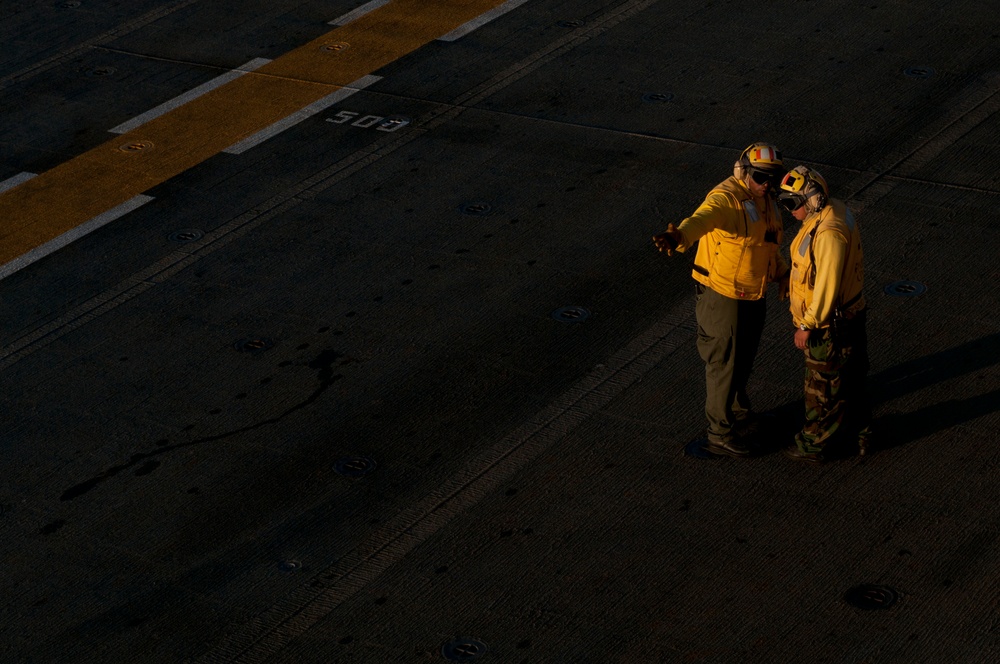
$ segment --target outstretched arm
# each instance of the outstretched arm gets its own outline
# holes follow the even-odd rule
[[[669,224],[666,231],[653,236],[653,241],[659,250],[671,256],[676,252],[683,252],[706,234],[716,228],[728,228],[735,225],[734,214],[726,195],[720,192],[716,192],[709,195],[691,216],[682,221],[679,225]]]

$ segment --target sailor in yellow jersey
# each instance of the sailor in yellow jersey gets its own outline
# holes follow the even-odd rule
[[[768,143],[755,143],[743,151],[734,166],[733,175],[712,189],[697,210],[678,225],[669,224],[666,231],[652,237],[657,248],[668,255],[685,251],[697,244],[692,276],[696,282],[698,335],[697,346],[706,368],[706,416],[708,423],[705,447],[712,454],[745,457],[752,451],[737,435],[737,425],[748,421],[752,414],[746,388],[758,348],[766,313],[765,295],[769,283],[782,280],[788,269],[778,250],[782,237],[782,219],[772,194],[785,171],[779,150]]]
[[[790,309],[795,327],[794,343],[805,355],[805,424],[785,453],[792,459],[821,464],[833,451],[830,441],[835,441],[841,452],[854,451],[865,454],[869,432],[870,414],[864,387],[869,366],[866,329],[866,305],[863,289],[863,255],[859,226],[850,209],[840,200],[829,198],[828,184],[819,173],[804,166],[799,166],[786,174],[781,183],[779,201],[802,225],[790,247],[791,269],[789,280]]]

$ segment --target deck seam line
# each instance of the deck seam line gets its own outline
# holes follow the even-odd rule
[[[200,240],[169,253],[154,263],[133,273],[115,285],[79,305],[60,317],[44,324],[0,348],[0,372],[94,318],[87,313],[99,306],[105,314],[104,302],[114,299],[121,305],[131,299],[122,297],[131,292],[133,297],[147,290],[132,290],[138,274],[151,285],[158,284],[218,249],[240,238],[267,221],[334,185],[474,107],[452,103],[439,105],[438,109],[429,111],[427,119],[413,124],[407,133],[401,135],[389,134],[313,175],[208,233]],[[460,99],[481,100],[535,70],[526,67],[538,58],[552,58],[551,53],[573,39],[575,46],[580,44],[580,35],[564,38],[543,48],[462,95]],[[615,25],[660,0],[631,0],[613,9],[607,16],[607,21]],[[597,22],[585,33],[594,36],[602,33],[603,22]]]
[[[337,562],[320,572],[234,632],[223,642],[196,660],[200,664],[256,664],[264,661],[328,615],[354,594],[374,581],[416,547],[494,490],[530,462],[560,442],[693,337],[694,332],[693,313],[690,298],[684,298],[665,316],[613,353],[605,365],[595,368],[548,405],[485,450],[438,488],[398,515]]]
[[[157,20],[197,2],[199,0],[180,0],[171,5],[153,10],[143,15],[85,41],[67,50],[63,51],[6,76],[0,79],[0,91],[68,61],[82,52],[135,31]]]

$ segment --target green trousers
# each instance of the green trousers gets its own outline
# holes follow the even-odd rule
[[[751,407],[746,389],[760,341],[766,314],[766,300],[738,300],[724,296],[702,285],[696,284],[696,316],[698,327],[697,348],[705,364],[707,437],[717,442],[731,440],[736,422],[748,416]]]
[[[866,379],[869,368],[866,327],[866,312],[862,311],[854,319],[840,323],[836,328],[825,328],[812,332],[805,352],[804,400],[805,406],[805,421],[802,429],[796,436],[796,443],[805,453],[819,453],[829,450],[832,441],[846,452],[865,451],[870,434],[870,411],[866,390]]]

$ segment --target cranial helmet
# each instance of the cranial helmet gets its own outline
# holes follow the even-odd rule
[[[787,173],[782,180],[780,186],[781,192],[778,197],[779,202],[787,209],[791,211],[805,204],[808,212],[813,213],[820,211],[825,206],[829,196],[829,188],[823,176],[816,171],[801,164]]]
[[[780,151],[775,146],[762,142],[758,142],[749,146],[742,152],[740,157],[734,164],[734,177],[739,180],[745,181],[756,173],[762,173],[754,179],[760,184],[768,180],[776,180],[784,168]]]

